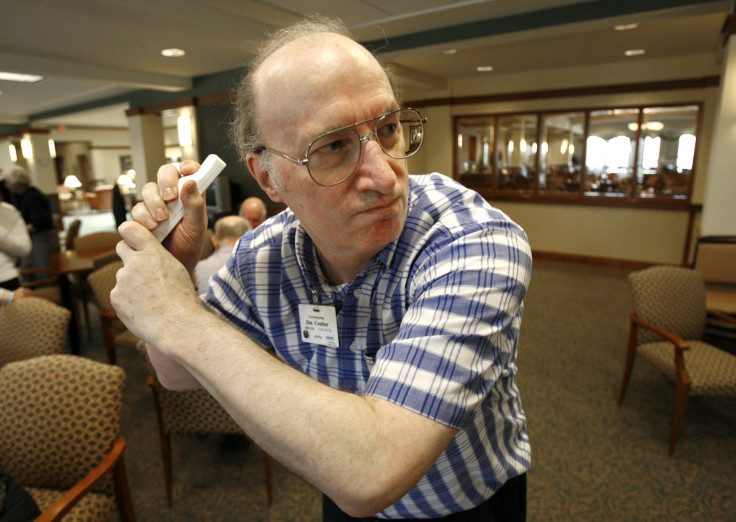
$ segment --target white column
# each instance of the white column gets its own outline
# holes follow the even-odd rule
[[[138,199],[141,199],[141,189],[148,181],[156,181],[156,174],[159,167],[165,163],[164,131],[160,114],[137,114],[128,116],[131,147],[131,156],[133,167],[136,173],[136,190]]]
[[[714,124],[713,137],[708,165],[708,175],[705,187],[701,225],[701,235],[736,235],[736,145],[736,84],[736,37],[729,38],[724,50],[719,102]]]

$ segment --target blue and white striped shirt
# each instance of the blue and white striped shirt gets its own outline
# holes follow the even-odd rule
[[[525,418],[515,380],[517,345],[524,298],[531,274],[531,254],[525,232],[504,214],[486,203],[480,195],[442,175],[410,176],[408,215],[402,234],[379,254],[376,260],[350,283],[333,287],[320,271],[314,245],[290,210],[286,210],[242,237],[227,265],[211,280],[206,302],[262,346],[272,347],[281,359],[319,381],[338,389],[382,398],[460,430],[427,474],[400,500],[376,516],[383,518],[435,518],[472,508],[490,498],[505,482],[530,468],[530,449]],[[301,341],[298,304],[312,304],[315,290],[322,305],[336,306],[340,346],[333,348]]]

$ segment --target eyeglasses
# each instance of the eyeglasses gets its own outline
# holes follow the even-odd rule
[[[375,139],[385,154],[394,159],[405,159],[417,153],[423,143],[425,118],[415,109],[399,109],[375,118],[363,121],[325,134],[310,142],[302,159],[296,158],[264,146],[257,147],[254,152],[259,154],[264,151],[270,152],[301,166],[306,166],[310,177],[320,186],[329,187],[342,183],[351,177],[361,163],[363,150],[363,143],[371,139]],[[373,121],[376,120],[372,132],[361,137],[353,127]]]

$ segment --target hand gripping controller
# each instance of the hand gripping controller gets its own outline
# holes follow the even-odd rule
[[[220,173],[226,165],[217,155],[211,154],[204,161],[197,172],[180,178],[178,184],[178,193],[181,194],[182,188],[185,183],[191,180],[196,181],[198,191],[201,195]],[[184,209],[180,197],[166,204],[168,207],[169,217],[164,221],[160,222],[152,232],[159,242],[164,240],[183,217],[184,213]]]

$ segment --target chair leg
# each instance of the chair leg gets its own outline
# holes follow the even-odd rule
[[[153,377],[149,376],[147,384],[151,389],[153,394],[155,407],[160,439],[165,486],[168,506],[171,507],[173,503],[172,469],[171,446],[171,440],[170,435],[165,428],[162,411]]]
[[[637,336],[636,327],[632,320],[630,327],[629,341],[625,363],[617,403],[621,404],[627,388],[629,380],[631,375],[636,354],[636,334]]]
[[[264,474],[266,486],[267,501],[269,508],[271,507],[273,502],[272,493],[272,486],[271,465],[271,461],[270,457],[266,452],[262,451],[263,457]]]
[[[120,513],[120,517],[123,522],[136,522],[136,517],[131,496],[127,474],[123,457],[122,456],[113,469],[114,483],[118,508]]]
[[[116,351],[113,331],[110,318],[101,316],[100,315],[100,320],[102,328],[104,341],[106,349],[107,359],[110,364],[116,364]]]
[[[677,385],[675,407],[671,426],[668,450],[669,455],[673,455],[679,432],[686,409],[687,405],[690,385],[683,383],[678,383]]]
[[[88,338],[91,343],[92,339],[92,332],[91,323],[89,317],[89,307],[88,302],[86,298],[83,298],[83,310],[87,329],[88,337]]]

